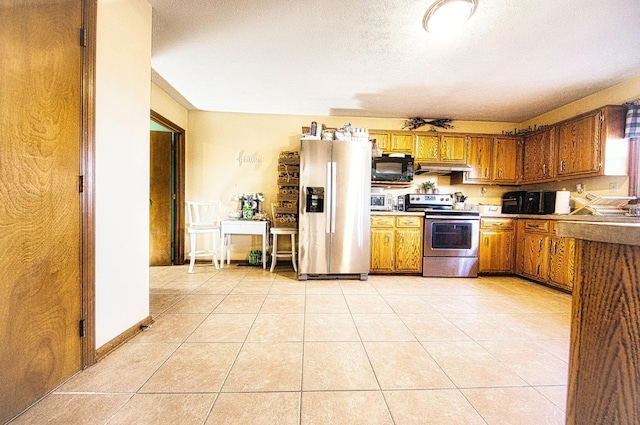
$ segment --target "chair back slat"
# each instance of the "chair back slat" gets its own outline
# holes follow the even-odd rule
[[[190,226],[218,224],[219,220],[219,215],[221,207],[221,203],[217,201],[199,202],[191,201],[187,201],[187,218]]]

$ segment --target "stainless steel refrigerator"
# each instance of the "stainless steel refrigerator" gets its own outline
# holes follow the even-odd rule
[[[306,280],[310,278],[358,278],[365,281],[368,277],[370,260],[370,199],[371,177],[371,144],[367,141],[343,141],[309,140],[302,139],[300,146],[299,232],[299,252],[298,275],[299,280]]]

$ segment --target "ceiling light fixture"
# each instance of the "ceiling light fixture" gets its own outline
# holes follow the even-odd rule
[[[425,30],[433,34],[449,33],[463,25],[473,14],[477,6],[478,0],[438,0],[432,4],[425,14],[423,20],[423,26]]]

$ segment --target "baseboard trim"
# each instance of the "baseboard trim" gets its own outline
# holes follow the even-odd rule
[[[121,345],[125,343],[138,334],[153,323],[153,317],[149,316],[128,329],[102,346],[96,350],[96,362],[98,362],[107,356]]]

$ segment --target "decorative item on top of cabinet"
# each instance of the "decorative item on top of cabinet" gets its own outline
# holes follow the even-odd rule
[[[299,153],[294,151],[282,151],[279,156],[278,161],[278,191],[273,220],[274,220],[273,226],[291,228],[297,227],[298,221],[298,208],[299,176],[300,162]]]
[[[393,216],[371,215],[371,273],[409,273],[422,274],[422,239],[424,218],[420,216]]]
[[[479,273],[495,274],[504,273],[512,273],[514,261],[515,251],[514,247],[515,231],[514,219],[510,218],[486,217],[482,217],[480,227],[479,266]]]

